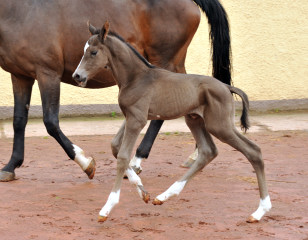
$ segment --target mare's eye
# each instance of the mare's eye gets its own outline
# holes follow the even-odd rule
[[[96,56],[97,55],[97,51],[91,51],[91,56]]]

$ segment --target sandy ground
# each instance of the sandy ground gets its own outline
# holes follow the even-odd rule
[[[272,131],[264,130],[249,133],[246,135],[262,148],[269,190],[274,208],[257,224],[248,224],[245,220],[258,207],[259,199],[255,175],[250,164],[240,153],[217,141],[219,156],[190,182],[179,196],[159,206],[144,203],[138,196],[134,188],[127,180],[123,181],[120,203],[116,206],[106,223],[97,223],[97,216],[100,209],[104,204],[112,187],[115,176],[116,161],[112,157],[110,147],[111,135],[71,136],[71,140],[84,149],[87,155],[92,155],[97,161],[96,177],[90,181],[74,162],[69,160],[59,145],[50,137],[26,137],[25,161],[22,167],[16,170],[18,180],[0,184],[0,239],[8,240],[39,239],[186,239],[308,239],[308,210],[307,197],[308,183],[307,179],[308,171],[308,131]],[[150,193],[152,199],[165,190],[187,170],[179,166],[194,149],[194,141],[189,133],[165,133],[159,135],[148,160],[144,162],[141,177],[145,187]],[[3,137],[0,140],[0,167],[4,166],[11,155],[12,139]]]

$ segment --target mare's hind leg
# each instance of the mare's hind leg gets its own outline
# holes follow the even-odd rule
[[[24,147],[25,133],[25,129],[28,119],[28,114],[30,103],[32,88],[34,80],[26,77],[19,76],[15,76],[12,74],[11,76],[12,80],[14,96],[14,121],[13,119],[14,138],[13,149],[10,161],[0,172],[0,181],[11,181],[15,179],[15,168],[21,166],[23,162],[24,158]]]
[[[259,189],[260,199],[260,203],[258,208],[249,218],[246,222],[256,222],[260,220],[264,214],[270,210],[272,205],[270,199],[266,183],[264,168],[264,163],[262,159],[261,151],[259,147],[237,131],[233,124],[225,123],[218,124],[207,124],[209,132],[222,141],[228,144],[233,147],[237,150],[241,152],[249,161],[252,165],[256,173]],[[223,120],[227,121],[228,117]],[[220,127],[224,126],[224,128]],[[206,115],[209,116],[210,114]]]
[[[134,171],[138,174],[142,172],[141,161],[148,158],[150,152],[155,140],[162,125],[164,121],[162,120],[152,120],[150,123],[149,128],[148,128],[144,137],[138,148],[137,148],[135,156],[132,159],[129,164]]]
[[[205,128],[204,121],[201,117],[197,116],[186,116],[185,118],[186,122],[192,133],[196,141],[198,148],[198,156],[196,160],[188,171],[177,181],[171,186],[163,193],[156,197],[153,202],[154,205],[159,205],[170,198],[170,197],[178,195],[183,189],[186,184],[191,178],[208,164],[216,157],[218,153],[215,145],[210,135]]]
[[[63,133],[60,128],[59,123],[59,113],[60,91],[60,76],[56,73],[52,71],[47,71],[43,72],[39,72],[37,76],[38,82],[39,87],[41,95],[43,110],[43,120],[48,133],[60,144],[69,157],[77,163],[88,176],[91,180],[94,176],[95,172],[95,163],[94,159],[90,158],[86,158],[82,149],[72,143]]]

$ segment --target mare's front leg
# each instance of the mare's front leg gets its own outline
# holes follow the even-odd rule
[[[14,100],[14,118],[13,122],[14,136],[13,151],[9,162],[0,172],[0,181],[6,182],[7,181],[11,181],[15,179],[15,168],[21,166],[24,160],[24,147],[25,133],[25,129],[28,119],[28,114],[30,103],[32,88],[34,81],[34,79],[29,78],[21,76],[16,76],[12,74],[11,77],[13,86]]]
[[[74,160],[82,169],[88,176],[91,180],[94,176],[95,172],[95,163],[94,159],[90,158],[86,158],[82,149],[72,143],[63,133],[60,128],[59,123],[59,113],[60,91],[60,75],[52,71],[46,71],[38,74],[38,83],[41,95],[43,110],[43,120],[46,127],[47,131],[50,135],[56,139],[56,140],[62,147],[70,159]]]
[[[104,222],[116,204],[118,204],[120,196],[120,190],[123,177],[125,172],[131,182],[137,185],[142,185],[138,189],[142,188],[144,190],[140,179],[134,172],[129,166],[129,160],[135,143],[142,129],[146,123],[146,118],[138,119],[135,118],[134,115],[130,116],[126,115],[126,121],[125,126],[122,126],[117,135],[120,139],[123,129],[124,131],[123,136],[118,153],[116,154],[117,158],[117,174],[116,178],[115,183],[110,194],[106,203],[99,213],[98,222]],[[137,176],[139,180],[135,178]]]

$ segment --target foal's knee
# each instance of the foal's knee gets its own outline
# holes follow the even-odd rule
[[[118,156],[117,161],[117,170],[124,173],[124,172],[128,167],[129,163],[127,159],[127,158],[122,157]]]

